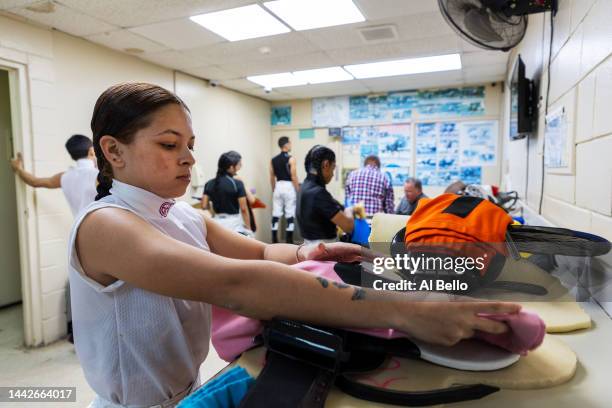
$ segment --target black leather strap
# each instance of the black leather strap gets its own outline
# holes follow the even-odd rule
[[[323,408],[328,393],[334,382],[335,376],[333,372],[316,367],[299,360],[293,359],[275,352],[268,352],[266,364],[255,383],[240,404],[240,408],[258,408],[262,407],[277,408],[293,407],[316,408]]]

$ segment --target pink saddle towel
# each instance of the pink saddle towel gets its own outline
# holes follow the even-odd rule
[[[518,313],[514,314],[479,314],[479,316],[505,323],[508,327],[507,332],[500,334],[492,334],[484,332],[477,332],[475,337],[510,351],[517,354],[526,355],[528,351],[535,349],[541,344],[544,338],[546,331],[545,323],[537,314],[522,310]]]
[[[241,316],[221,307],[212,306],[212,343],[220,357],[227,361],[232,361],[245,351],[256,345],[255,337],[262,332],[263,326],[261,321]],[[542,320],[535,314],[524,311],[511,315],[481,315],[484,317],[506,323],[509,328],[507,332],[497,335],[479,332],[475,335],[478,338],[518,354],[526,354],[540,345],[545,333],[545,326]],[[311,273],[315,276],[323,277],[331,281],[343,282],[334,270],[335,262],[323,261],[306,261],[291,266],[297,269]],[[351,329],[351,330],[376,337],[390,339],[410,336],[406,334],[392,329],[381,329]]]

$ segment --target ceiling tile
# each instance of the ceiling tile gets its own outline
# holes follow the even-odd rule
[[[226,40],[186,18],[175,20],[130,28],[129,31],[136,33],[142,36],[176,50],[190,49],[226,41]]]
[[[306,31],[300,33],[311,42],[322,49],[327,50],[352,47],[358,47],[416,40],[427,38],[444,36],[449,38],[452,36],[456,37],[456,34],[446,27],[433,29],[431,21],[433,17],[429,15],[411,15],[407,16],[398,16],[378,21],[361,23],[357,25],[333,27],[323,29]],[[363,41],[358,29],[365,27],[372,27],[381,25],[392,25],[396,28],[398,35],[398,39],[374,44],[369,44]],[[451,40],[454,44],[457,40]]]
[[[438,11],[438,4],[437,0],[352,0],[363,13],[367,20],[376,20],[405,15],[412,15]]]
[[[228,88],[244,91],[242,90],[250,90],[257,89],[262,90],[263,94],[263,88],[259,85],[245,79],[231,79],[227,80],[220,80],[220,84]]]
[[[291,56],[290,58],[282,57],[267,58],[262,60],[237,62],[221,65],[220,68],[235,72],[243,76],[268,74],[309,69],[330,67],[335,65],[325,52],[315,52]]]
[[[101,0],[61,0],[62,3],[74,9],[108,22],[125,28],[139,26],[215,11],[237,7],[255,2],[252,0]]]
[[[145,50],[139,57],[150,62],[182,71],[198,77],[217,80],[225,87],[268,100],[278,100],[364,93],[416,88],[446,86],[497,81],[505,75],[508,55],[480,49],[463,40],[449,27],[438,10],[437,0],[353,0],[368,19],[362,23],[310,30],[235,42],[229,42],[189,20],[189,16],[263,2],[259,0],[55,0],[57,12],[45,14],[28,11],[24,7],[41,0],[0,0],[0,10],[11,8],[10,12],[45,25],[73,34],[114,49],[139,48]],[[258,85],[243,78],[248,75],[256,75],[450,53],[462,52],[463,71],[456,71],[350,81],[275,89],[269,95]],[[395,25],[399,39],[375,44],[365,44],[357,28],[385,25]]]
[[[137,56],[143,59],[165,67],[183,70],[189,68],[193,68],[208,65],[208,61],[188,55],[183,54],[179,51],[169,50],[170,51],[152,52],[148,52]]]
[[[436,36],[446,34],[452,34],[457,35],[453,29],[449,25],[439,11],[437,11],[432,13],[424,14],[418,16],[419,28],[422,32],[424,38],[432,36]]]
[[[118,27],[108,24],[101,20],[89,16],[77,11],[73,10],[58,3],[55,3],[55,11],[51,13],[40,13],[31,11],[25,8],[15,8],[10,10],[10,13],[18,15],[35,22],[77,36],[85,36],[117,29]]]
[[[403,90],[435,87],[457,85],[461,84],[463,80],[461,71],[448,71],[444,72],[431,73],[393,77],[375,78],[360,80],[373,92],[382,92],[398,90]]]
[[[214,65],[209,66],[202,66],[184,69],[184,71],[195,76],[208,79],[217,80],[225,80],[230,79],[239,78],[244,75],[225,69],[222,69],[221,67]]]
[[[309,30],[301,32],[303,36],[318,47],[324,50],[365,45],[357,28],[373,25],[366,22],[347,26],[341,26],[331,27],[313,30]]]
[[[361,94],[369,93],[369,89],[363,85],[359,80],[352,80],[350,81],[346,81],[322,84],[318,84],[279,88],[277,90],[292,97],[293,98],[304,98],[330,96]]]
[[[208,60],[213,64],[221,65],[234,62],[250,61],[261,60],[270,58],[310,53],[319,50],[309,42],[300,34],[296,32],[259,38],[233,42],[226,42],[184,51],[190,55],[200,56]],[[263,47],[268,47],[271,51],[266,54],[259,51]]]
[[[93,42],[118,50],[124,50],[128,48],[133,48],[142,49],[145,53],[158,52],[166,50],[164,46],[133,33],[127,30],[118,30],[85,37],[85,38]]]
[[[477,52],[469,52],[461,54],[462,66],[466,68],[471,67],[476,67],[492,65],[507,64],[509,54],[501,52],[495,51],[486,51],[482,50]]]
[[[380,44],[332,50],[328,50],[327,53],[336,64],[343,65],[408,58],[413,57],[435,55],[458,52],[459,50],[458,39],[455,35],[430,38],[426,41],[413,41],[397,43]]]

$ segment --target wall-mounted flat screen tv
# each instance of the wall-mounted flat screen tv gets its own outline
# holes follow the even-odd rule
[[[537,111],[535,89],[533,81],[525,77],[525,65],[520,55],[519,55],[514,66],[510,84],[510,139],[515,140],[523,138],[533,131]]]

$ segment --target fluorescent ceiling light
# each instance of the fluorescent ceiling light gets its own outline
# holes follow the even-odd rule
[[[346,24],[365,21],[365,18],[359,10],[351,0],[278,0],[265,2],[263,5],[296,30],[304,30]]]
[[[344,66],[344,68],[356,78],[361,79],[377,77],[396,76],[432,72],[455,70],[462,69],[460,54],[449,54],[445,55],[397,60]]]
[[[236,41],[290,32],[290,29],[257,4],[210,13],[193,16],[189,18],[196,23],[230,41]]]
[[[294,76],[311,84],[315,84],[322,83],[343,81],[355,79],[352,76],[340,67],[331,67],[329,68],[314,69],[294,72]]]
[[[308,83],[304,80],[298,78],[289,72],[285,73],[271,74],[267,75],[251,76],[247,77],[247,80],[258,84],[266,88],[273,88],[303,85]]]

